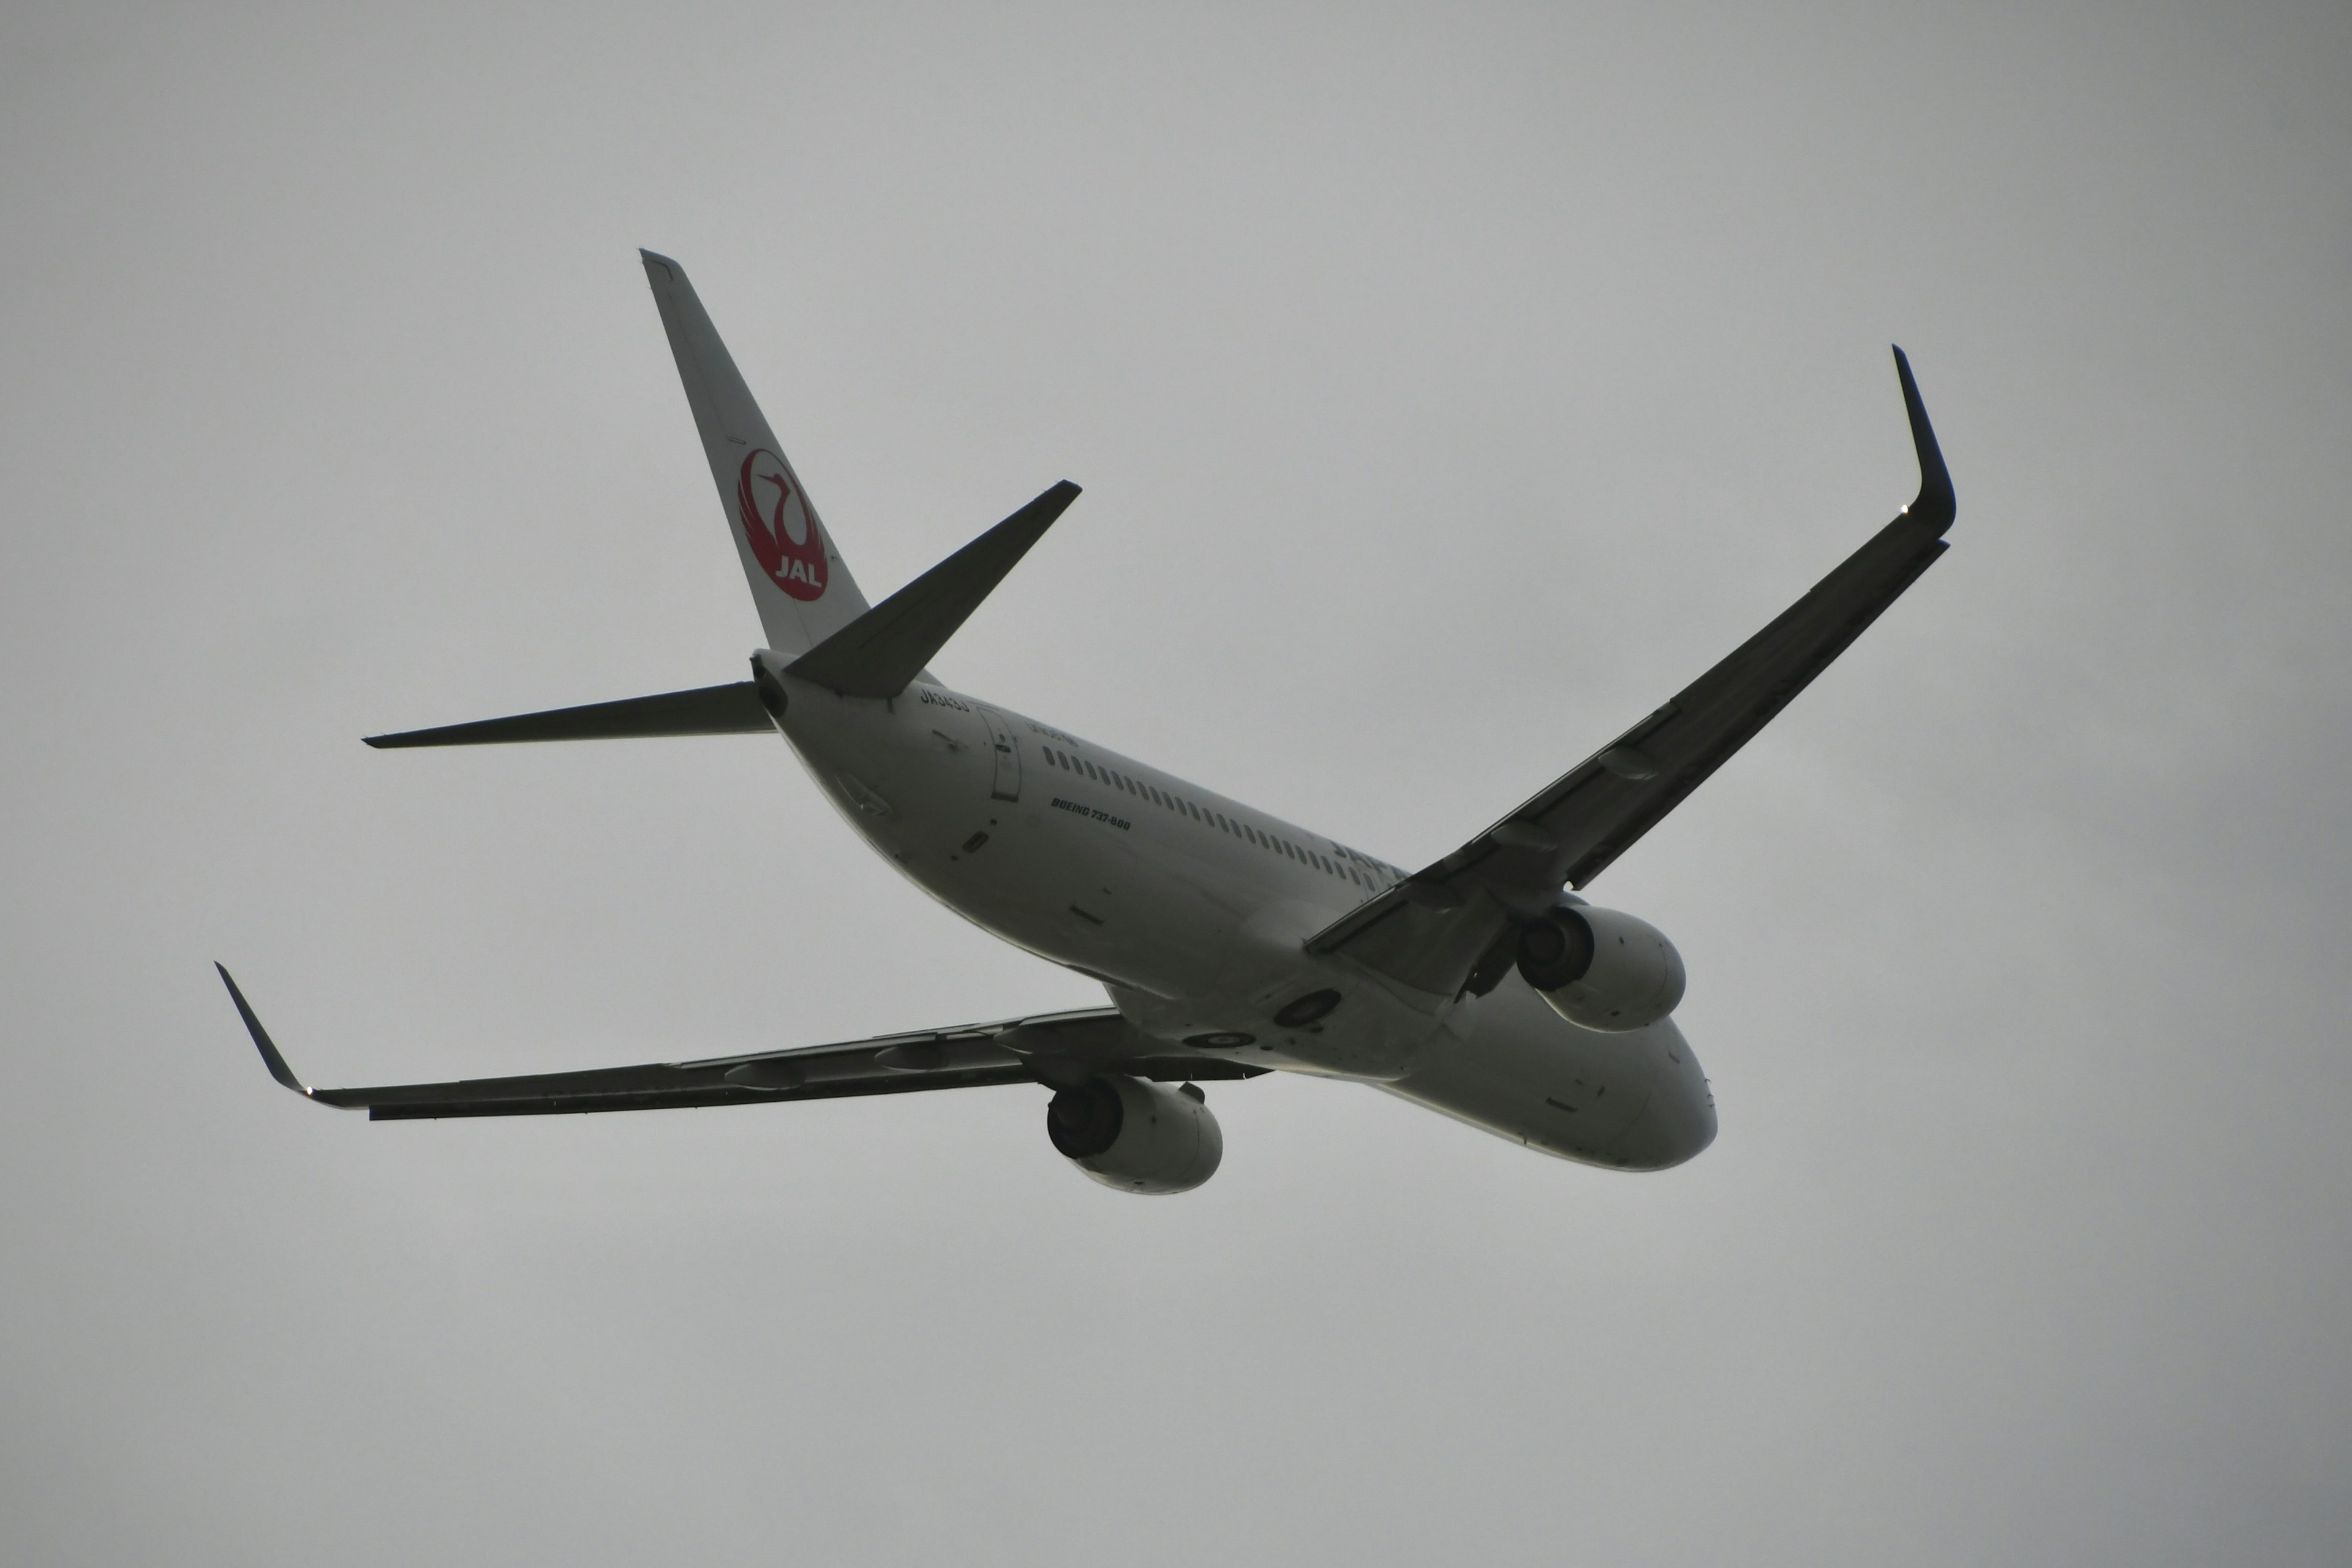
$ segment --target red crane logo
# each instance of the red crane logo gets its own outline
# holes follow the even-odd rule
[[[772,581],[788,595],[802,601],[814,601],[823,595],[829,577],[824,541],[816,515],[799,490],[779,454],[764,447],[754,449],[744,460],[740,472],[737,500],[740,521],[755,558]]]

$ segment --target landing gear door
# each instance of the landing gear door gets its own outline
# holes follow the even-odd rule
[[[993,763],[992,798],[1005,801],[1018,801],[1022,776],[1020,760],[1013,735],[1003,717],[993,710],[983,708],[979,710],[989,731]]]

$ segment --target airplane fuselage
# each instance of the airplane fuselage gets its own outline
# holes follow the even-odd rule
[[[1364,1082],[1546,1153],[1603,1167],[1652,1170],[1684,1163],[1706,1147],[1717,1131],[1712,1096],[1697,1062],[1672,1019],[1615,1034],[1570,1025],[1514,973],[1485,996],[1422,994],[1340,957],[1309,954],[1305,940],[1404,875],[1395,867],[1039,721],[925,680],[887,700],[845,697],[788,673],[789,658],[761,654],[764,683],[785,696],[779,728],[828,798],[866,842],[932,898],[1003,940],[1099,981],[1128,1022],[1149,1035],[1255,1066]]]

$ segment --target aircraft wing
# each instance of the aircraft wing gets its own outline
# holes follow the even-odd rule
[[[1662,707],[1460,848],[1363,904],[1308,941],[1309,952],[1342,954],[1420,990],[1444,994],[1489,990],[1507,970],[1515,952],[1513,918],[1530,918],[1555,900],[1562,884],[1583,888],[1724,763],[1839,655],[1942,553],[1957,507],[1951,484],[1905,354],[1894,352],[1922,473],[1921,489],[1912,504],[1778,618]]]
[[[1109,1072],[1168,1081],[1249,1078],[1265,1071],[1219,1059],[1184,1055],[1133,1029],[1112,1007],[1080,1010],[771,1052],[695,1060],[500,1078],[346,1089],[313,1089],[295,1076],[226,967],[216,966],[271,1076],[289,1089],[330,1107],[367,1110],[372,1120],[581,1113],[778,1102],[1028,1082],[1060,1086]]]

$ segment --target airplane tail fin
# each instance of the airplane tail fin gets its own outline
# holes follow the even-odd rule
[[[640,252],[770,647],[785,654],[804,654],[848,626],[869,608],[680,266],[650,251]]]

